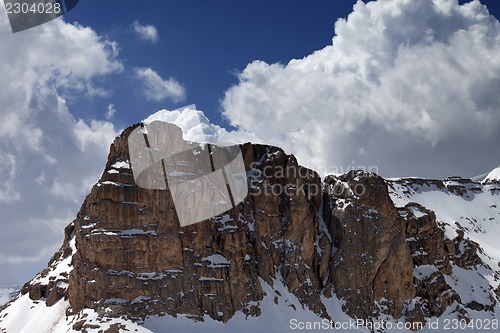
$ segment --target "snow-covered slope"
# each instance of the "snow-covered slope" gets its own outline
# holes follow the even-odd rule
[[[8,302],[16,297],[20,290],[20,287],[16,286],[10,286],[6,287],[0,287],[0,308]]]
[[[483,183],[487,183],[493,181],[500,181],[500,166],[498,166],[498,167],[492,170],[476,176],[469,178],[475,182]]]
[[[487,174],[484,180],[484,184],[485,183],[496,181],[500,181],[500,166],[498,167],[490,172],[491,173]]]
[[[263,300],[249,306],[258,305],[262,311],[259,317],[245,316],[241,311],[225,324],[205,316],[202,321],[196,321],[186,315],[156,317],[150,317],[144,321],[136,323],[124,318],[107,317],[106,314],[99,314],[90,309],[85,309],[75,314],[66,315],[70,306],[68,302],[62,299],[49,308],[44,301],[32,301],[27,294],[21,296],[7,309],[0,316],[0,332],[33,333],[39,332],[48,333],[79,332],[82,327],[88,332],[105,332],[109,329],[127,330],[140,333],[153,332],[157,333],[178,332],[223,333],[242,332],[295,332],[305,325],[322,325],[323,329],[307,330],[311,332],[321,332],[329,325],[336,325],[331,322],[302,307],[299,301],[283,284],[280,275],[273,282],[273,287],[262,280],[260,281],[266,294]],[[324,301],[334,321],[339,322],[349,322],[350,318],[342,312],[341,307],[343,303],[334,297]],[[370,332],[360,328],[358,332]]]
[[[500,234],[500,183],[481,183],[454,177],[443,181],[419,179],[395,179],[387,181],[392,200],[398,208],[413,202],[435,212],[437,221],[444,230],[446,239],[455,239],[458,234],[479,244],[478,253],[482,263],[468,269],[452,264],[451,274],[445,274],[446,283],[460,296],[461,304],[456,301],[449,305],[440,317],[425,318],[428,324],[418,332],[435,332],[445,329],[446,325],[451,329],[455,323],[464,324],[460,320],[465,318],[469,322],[463,331],[478,331],[479,325],[490,328],[488,332],[499,332],[500,308],[498,301],[500,297],[500,248],[497,240]],[[345,314],[342,309],[344,302],[335,296],[329,297],[321,294],[321,299],[332,321],[322,318],[303,306],[284,284],[279,274],[271,285],[260,279],[260,283],[265,293],[264,299],[255,303],[261,311],[259,316],[247,316],[241,311],[237,313],[226,323],[214,320],[207,316],[203,317],[203,321],[196,321],[188,315],[178,314],[175,318],[168,315],[161,317],[153,316],[134,322],[128,319],[113,317],[111,307],[102,314],[88,308],[73,314],[67,300],[61,299],[52,306],[47,306],[44,298],[35,302],[26,294],[20,296],[0,313],[0,333],[77,332],[123,331],[142,332],[218,332],[323,332],[328,331],[371,332],[361,326],[367,322],[359,322]],[[36,277],[33,282],[58,281],[69,274],[72,269],[71,256],[56,260],[52,269]],[[405,318],[393,318],[381,316],[372,320],[371,324],[381,328],[379,332],[411,332],[411,323],[405,323]],[[417,280],[429,277],[438,269],[431,265],[421,265],[415,269],[414,275]],[[478,310],[462,307],[475,302],[479,304],[492,304],[492,309]],[[74,238],[69,242],[72,256],[76,251]],[[413,307],[419,302],[417,298],[406,306]],[[424,214],[415,209],[413,213],[417,216]],[[63,289],[68,287],[62,282],[57,282]]]
[[[490,312],[483,312],[467,309],[467,317],[471,319],[489,318],[498,324],[500,317],[500,308],[498,302],[500,298],[500,248],[498,244],[498,238],[500,234],[500,183],[479,183],[456,177],[452,177],[444,181],[415,179],[406,179],[389,181],[391,196],[396,206],[402,207],[411,202],[415,202],[434,212],[437,221],[445,231],[445,239],[452,239],[463,233],[463,238],[471,240],[479,245],[477,253],[483,263],[469,268],[464,269],[452,264],[453,272],[445,277],[446,281],[460,297],[463,304],[474,302],[494,304],[494,310]],[[460,249],[463,253],[466,249]],[[495,304],[491,301],[496,299]]]
[[[67,315],[70,306],[67,301],[61,300],[51,307],[46,306],[45,302],[31,300],[27,294],[21,296],[7,309],[0,316],[0,332],[5,333],[13,332],[18,333],[64,333],[81,332],[82,327],[89,333],[127,331],[142,333],[168,333],[172,332],[209,333],[228,333],[239,332],[243,333],[264,332],[314,332],[318,333],[327,331],[344,332],[371,332],[363,326],[368,322],[352,319],[342,311],[343,302],[335,297],[329,298],[321,297],[332,320],[322,318],[307,309],[303,309],[296,297],[288,291],[278,276],[271,286],[261,279],[261,283],[266,294],[265,298],[258,304],[262,311],[259,317],[246,317],[241,311],[225,324],[205,316],[202,321],[196,321],[186,315],[155,317],[150,317],[140,322],[134,322],[125,318],[116,318],[97,313],[90,309],[85,309],[75,314]],[[404,318],[396,319],[388,317],[382,317],[369,322],[374,327],[386,327],[378,332],[412,332],[412,323],[404,323]],[[454,302],[440,318],[431,318],[425,327],[414,326],[419,332],[426,333],[436,332],[436,327],[442,327],[447,323],[452,323],[457,320],[456,305]],[[491,327],[498,327],[498,305],[496,315],[480,311],[469,311],[469,318],[477,322],[486,323]],[[457,279],[467,279],[468,274],[458,275]]]
[[[488,184],[484,185],[463,179],[450,178],[442,182],[421,180],[413,184],[411,179],[406,180],[389,182],[391,197],[396,206],[401,207],[410,202],[415,202],[435,212],[437,221],[444,223],[446,236],[451,239],[457,236],[457,230],[463,231],[466,237],[478,243],[484,251],[481,255],[482,259],[493,269],[500,271],[500,248],[498,244],[498,238],[500,234],[500,184]],[[500,281],[492,281],[496,288]]]
[[[358,332],[367,333],[371,331],[363,326],[368,322],[351,318],[342,311],[343,302],[334,296],[331,298],[321,297],[332,319],[322,318],[309,310],[302,307],[298,299],[287,290],[279,276],[273,281],[272,286],[261,280],[262,285],[266,295],[262,301],[256,303],[262,311],[258,317],[246,316],[240,311],[225,324],[205,316],[202,321],[196,321],[186,315],[179,314],[176,318],[168,315],[161,317],[152,316],[141,322],[134,322],[125,318],[116,318],[97,313],[90,309],[85,309],[75,314],[67,315],[70,306],[67,301],[61,300],[51,307],[47,307],[44,301],[32,301],[27,294],[21,296],[5,311],[0,316],[0,332],[31,333],[71,333],[81,332],[83,328],[88,333],[127,331],[142,333],[168,333],[173,332],[180,333],[184,332],[195,333],[228,333],[239,332],[243,333],[264,332],[307,332],[318,333],[327,331],[344,332]],[[384,327],[394,331],[411,333],[411,323],[406,323],[402,320],[386,317],[382,317],[369,322],[374,327]],[[456,314],[451,307],[439,320],[456,318]],[[488,315],[478,312],[474,318],[487,318],[491,319]],[[419,331],[422,332],[434,332],[428,325]],[[431,318],[434,322],[439,319]]]

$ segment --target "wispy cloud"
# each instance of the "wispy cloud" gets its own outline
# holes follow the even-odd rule
[[[10,203],[16,201],[20,199],[20,194],[13,189],[13,183],[16,176],[17,175],[16,158],[13,154],[8,153],[4,153],[0,151],[0,180],[1,178],[0,187],[0,203]]]
[[[150,100],[159,102],[168,99],[178,102],[185,100],[186,96],[186,92],[185,89],[178,81],[171,77],[165,80],[156,72],[150,68],[135,68],[135,74],[137,78],[143,85],[142,92],[147,99]]]
[[[108,120],[112,119],[117,111],[114,105],[115,104],[108,104],[107,110],[106,110],[105,114],[105,118]]]
[[[138,21],[134,21],[132,25],[132,28],[135,33],[139,39],[153,43],[155,43],[159,42],[159,35],[157,30],[155,26],[151,25],[141,25]]]

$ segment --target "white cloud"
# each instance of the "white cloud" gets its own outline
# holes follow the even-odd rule
[[[0,285],[11,283],[20,283],[44,267],[52,252],[61,244],[63,226],[72,221],[90,187],[99,177],[105,162],[110,143],[117,133],[111,122],[93,120],[85,121],[77,119],[72,115],[65,102],[67,97],[75,94],[97,96],[106,95],[105,90],[94,84],[93,79],[121,71],[124,66],[117,60],[118,50],[116,43],[96,34],[92,29],[75,24],[67,24],[61,18],[28,31],[14,34],[0,33],[0,104],[0,178],[0,210],[3,214],[0,218],[0,262],[4,260],[11,273],[0,275]],[[9,25],[4,11],[0,11],[0,30],[9,31]]]
[[[185,100],[186,96],[186,91],[182,85],[172,77],[166,80],[163,79],[160,75],[150,68],[135,68],[135,74],[137,78],[143,84],[142,92],[147,99],[159,102],[168,99],[178,102]]]
[[[105,114],[105,118],[108,120],[112,119],[117,111],[114,104],[108,104],[107,110],[106,110]]]
[[[442,177],[456,173],[468,176],[497,165],[500,154],[500,36],[500,24],[477,0],[460,6],[457,1],[431,0],[380,0],[366,4],[358,1],[348,19],[337,20],[332,44],[302,59],[291,61],[285,65],[253,61],[239,75],[239,83],[228,90],[223,101],[224,114],[240,132],[250,132],[261,141],[285,147],[288,152],[297,154],[302,163],[324,170],[339,171],[353,165],[377,166],[381,174],[388,176],[416,175]]]
[[[20,200],[20,194],[13,189],[13,183],[16,176],[17,171],[16,164],[16,160],[15,156],[9,153],[4,153],[0,151],[0,180],[1,178],[0,187],[0,203],[9,203]]]
[[[251,134],[243,132],[229,132],[225,129],[215,124],[211,124],[209,120],[205,115],[203,111],[197,109],[195,105],[191,105],[175,110],[161,110],[151,115],[143,121],[146,123],[157,121],[162,121],[174,124],[181,128],[183,133],[183,139],[188,141],[203,142],[210,142],[214,143],[219,142],[236,142],[251,141],[255,138]]]
[[[155,26],[151,25],[141,25],[138,21],[134,21],[133,25],[132,23],[132,28],[137,36],[142,40],[147,41],[152,43],[156,43],[159,41],[159,37],[158,32]]]
[[[20,265],[30,263],[36,263],[42,261],[44,261],[52,255],[58,248],[53,246],[48,246],[36,252],[25,256],[16,254],[5,257],[0,255],[0,263],[2,264],[7,263],[16,265]]]
[[[77,139],[79,146],[81,152],[84,152],[88,147],[88,145],[99,147],[99,149],[103,150],[107,152],[112,139],[116,136],[116,132],[112,123],[105,121],[91,120],[89,125],[84,121],[80,119],[75,124],[73,128],[73,136]]]

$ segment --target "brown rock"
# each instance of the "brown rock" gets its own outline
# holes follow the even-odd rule
[[[320,179],[316,173],[299,166],[295,158],[274,147],[246,144],[241,146],[246,168],[254,172],[252,192],[245,201],[221,216],[196,224],[181,228],[168,190],[149,190],[136,187],[130,168],[109,172],[115,162],[128,162],[127,137],[130,127],[112,144],[106,168],[101,179],[86,199],[75,221],[76,243],[78,250],[73,259],[74,270],[70,274],[68,296],[72,307],[76,310],[86,307],[112,306],[116,313],[131,313],[137,317],[161,313],[184,313],[200,317],[206,314],[217,320],[227,321],[236,311],[243,310],[256,315],[256,309],[245,310],[248,303],[263,299],[259,278],[272,284],[275,278],[281,278],[290,291],[316,312],[325,313],[319,297],[328,266],[329,250],[322,256],[315,251],[315,239],[320,236],[322,245],[328,248],[328,240],[319,228],[318,214],[321,201]]]
[[[50,291],[47,296],[46,303],[47,306],[51,306],[64,297],[65,293],[65,289],[58,286],[54,286],[54,287],[50,289]]]
[[[481,265],[479,245],[464,238],[462,231],[455,239],[446,240],[433,212],[415,203],[397,209],[389,196],[388,187],[391,183],[374,174],[353,171],[341,176],[327,176],[322,184],[318,174],[299,165],[295,157],[276,147],[247,143],[240,146],[248,176],[249,194],[244,201],[225,213],[205,221],[184,227],[180,225],[169,189],[149,190],[137,186],[131,170],[126,164],[129,160],[128,136],[136,125],[126,129],[112,144],[104,172],[85,200],[74,222],[66,228],[63,246],[52,258],[48,267],[21,290],[35,300],[46,298],[48,307],[65,296],[71,304],[68,314],[73,314],[84,308],[92,308],[101,314],[139,318],[155,315],[184,313],[194,320],[203,321],[204,314],[223,322],[227,321],[239,310],[247,316],[258,316],[262,313],[257,303],[264,298],[261,280],[271,285],[279,280],[308,308],[326,318],[327,314],[320,296],[331,297],[333,293],[345,301],[344,310],[353,317],[370,319],[383,313],[397,318],[403,315],[411,322],[424,322],[426,317],[441,315],[445,309],[460,298],[446,282],[445,276],[452,273],[452,265],[471,270]],[[437,180],[405,179],[397,181],[411,194],[423,185],[466,195],[470,180],[450,178],[443,182]],[[190,148],[192,144],[182,140],[180,128],[171,127],[178,135],[165,145]],[[470,302],[466,307],[490,311],[495,301],[485,304]],[[72,257],[70,274],[60,273],[55,268]],[[95,324],[81,320],[74,324],[74,329],[84,331]],[[456,310],[466,316],[466,309],[461,303]],[[474,184],[473,193],[481,191],[479,184]],[[122,328],[115,325],[109,331],[117,331]],[[275,292],[275,302],[279,302],[280,294]],[[424,272],[427,265],[433,270]]]
[[[452,269],[447,258],[449,251],[446,247],[444,241],[444,231],[437,225],[435,213],[416,203],[410,203],[398,211],[406,223],[406,236],[414,266],[427,265],[436,265],[440,271],[446,274],[451,274]]]
[[[416,296],[419,301],[419,306],[412,311],[412,316],[420,320],[424,317],[441,316],[446,309],[456,301],[461,304],[460,296],[446,282],[444,275],[452,275],[452,264],[464,269],[474,270],[479,266],[484,265],[478,255],[479,247],[477,243],[464,238],[464,231],[457,229],[457,238],[445,240],[444,231],[437,223],[435,213],[416,203],[410,203],[403,208],[399,209],[399,213],[406,224],[406,235],[413,263],[416,268],[425,265],[429,267],[435,267],[440,271],[435,271],[429,276],[415,276]],[[491,299],[485,304],[474,301],[464,306],[474,310],[478,309],[491,311],[496,303]],[[457,185],[458,180],[449,178],[448,182],[453,181],[453,186],[446,185],[456,192],[458,187],[468,187],[467,180],[463,180]],[[457,223],[458,229],[462,226]],[[464,192],[459,195],[465,196]],[[473,191],[477,192],[473,186]]]
[[[405,239],[404,223],[400,220],[398,213],[389,196],[386,182],[377,175],[354,171],[340,177],[327,177],[324,184],[331,195],[331,212],[326,218],[337,249],[331,263],[330,280],[338,297],[346,300],[344,311],[359,318],[370,318],[379,312],[379,304],[386,309],[382,312],[398,317],[402,314],[404,303],[415,296],[415,289],[413,285],[413,269],[408,246]]]

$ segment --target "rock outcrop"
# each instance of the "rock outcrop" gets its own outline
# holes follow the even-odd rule
[[[379,176],[362,172],[352,171],[340,177],[329,176],[325,180],[326,191],[325,216],[330,232],[334,237],[334,245],[337,249],[331,261],[330,281],[333,285],[337,296],[346,300],[345,310],[359,318],[367,319],[378,314],[383,307],[385,313],[397,318],[401,316],[405,302],[415,297],[415,289],[413,283],[413,265],[410,258],[410,253],[405,234],[405,225],[391,199],[385,181]]]
[[[499,297],[488,282],[480,286],[485,297],[464,299],[451,283],[457,270],[467,270],[479,275],[480,268],[498,276],[497,270],[483,263],[478,244],[466,238],[459,228],[455,238],[446,237],[444,223],[438,221],[433,211],[415,202],[395,205],[429,188],[469,198],[484,191],[481,184],[455,178],[442,181],[410,179],[389,182],[375,174],[355,170],[340,176],[328,176],[322,181],[317,173],[299,165],[295,157],[276,147],[246,143],[240,146],[247,174],[249,194],[244,201],[225,213],[197,224],[181,227],[169,189],[154,190],[138,187],[132,174],[127,138],[136,125],[126,129],[112,144],[104,172],[85,200],[75,220],[66,228],[63,246],[52,258],[48,268],[23,287],[22,292],[35,300],[44,299],[49,307],[64,297],[70,304],[68,315],[89,307],[103,314],[140,320],[152,315],[187,315],[198,321],[207,316],[226,323],[240,310],[247,316],[260,316],[259,302],[266,296],[261,283],[272,285],[279,279],[303,306],[324,318],[331,318],[323,301],[335,295],[344,301],[343,309],[350,317],[368,319],[384,315],[413,322],[425,322],[427,318],[440,315],[452,305],[467,318],[467,309],[492,312]],[[179,133],[178,144],[189,146],[182,138],[180,129],[171,128]],[[79,321],[75,329],[85,328],[85,321]]]
[[[84,308],[112,307],[116,313],[142,317],[154,314],[188,314],[200,319],[206,314],[216,320],[227,321],[239,310],[251,315],[259,315],[259,309],[248,305],[264,298],[259,278],[270,283],[279,275],[291,291],[313,310],[324,314],[324,309],[319,298],[322,286],[319,277],[315,241],[319,236],[318,214],[321,201],[321,181],[317,174],[298,165],[295,158],[285,154],[280,148],[247,144],[241,146],[245,165],[249,172],[250,194],[246,200],[221,216],[193,225],[181,228],[177,219],[173,202],[168,190],[147,190],[136,186],[130,167],[126,136],[133,128],[128,128],[113,144],[103,176],[86,199],[74,223],[77,253],[73,256],[73,269],[69,278],[68,297],[74,312]]]

